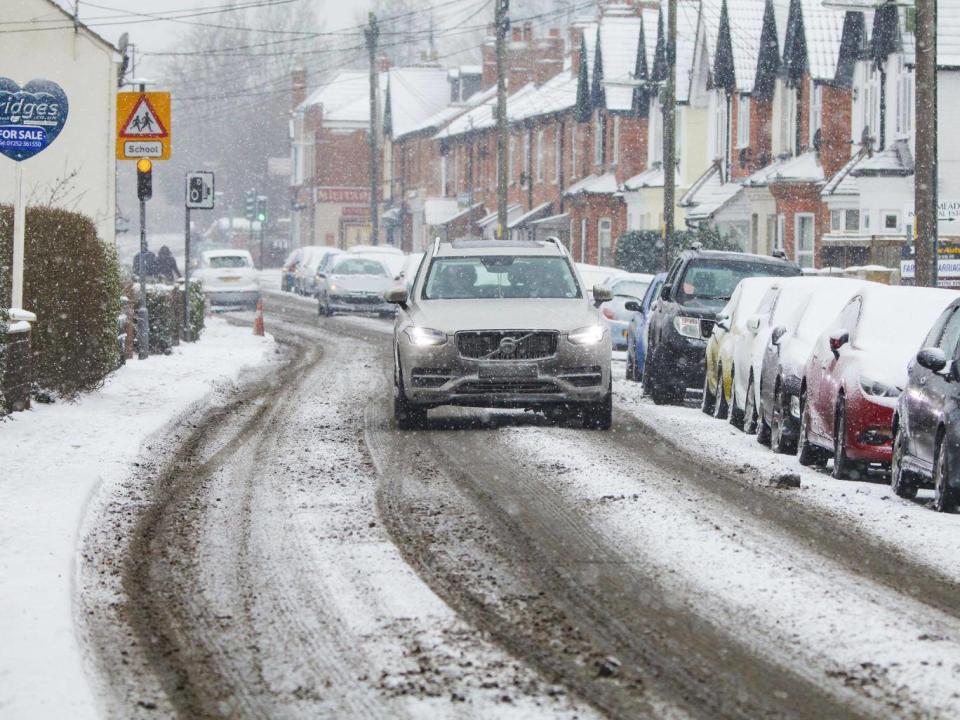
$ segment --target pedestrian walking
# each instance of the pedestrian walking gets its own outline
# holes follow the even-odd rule
[[[159,251],[156,261],[156,274],[161,280],[171,284],[181,277],[176,261],[168,246],[162,246]]]

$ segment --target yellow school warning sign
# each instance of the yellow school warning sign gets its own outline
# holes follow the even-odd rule
[[[170,159],[172,145],[170,110],[171,104],[169,92],[122,92],[117,94],[117,159],[137,159],[145,157],[162,160]]]

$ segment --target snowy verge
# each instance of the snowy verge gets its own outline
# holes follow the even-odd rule
[[[645,431],[654,433],[683,451],[699,457],[722,472],[732,472],[745,479],[754,477],[758,483],[765,484],[773,477],[787,473],[799,476],[802,487],[791,496],[794,500],[811,506],[874,539],[890,543],[914,560],[932,567],[950,577],[960,581],[960,553],[936,551],[943,548],[955,548],[960,542],[960,517],[954,514],[940,514],[931,510],[932,491],[920,489],[916,500],[903,500],[892,493],[888,476],[877,474],[859,481],[833,479],[825,470],[801,466],[795,455],[781,455],[758,443],[755,435],[747,435],[726,422],[713,419],[691,406],[658,406],[641,397],[641,384],[623,380],[623,367],[614,364],[614,389],[615,401],[643,424]]]
[[[171,356],[130,361],[108,379],[103,388],[71,403],[38,406],[0,421],[0,617],[0,715],[4,718],[96,718],[99,709],[86,670],[86,651],[79,642],[75,621],[75,578],[82,527],[93,497],[103,488],[124,478],[144,443],[205,398],[217,387],[236,381],[246,368],[265,364],[276,356],[273,339],[253,336],[250,328],[232,326],[219,318],[210,318],[200,343],[176,346]]]

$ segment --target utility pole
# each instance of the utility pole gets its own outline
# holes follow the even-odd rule
[[[668,270],[670,262],[670,246],[674,231],[676,140],[676,70],[677,0],[669,0],[666,45],[667,74],[663,96],[663,158],[664,194],[662,235],[664,258],[664,271]]]
[[[938,177],[937,36],[937,0],[916,0],[916,79],[915,196],[915,282],[917,286],[937,287],[938,279]]]
[[[496,113],[497,127],[497,163],[498,167],[497,186],[497,208],[498,218],[496,235],[498,239],[505,239],[508,222],[507,201],[508,168],[507,163],[507,131],[506,60],[506,40],[510,22],[509,17],[509,0],[495,0],[497,95]]]
[[[378,215],[379,193],[379,165],[378,151],[379,147],[377,134],[378,122],[378,105],[377,100],[378,90],[377,49],[379,30],[375,13],[369,12],[369,25],[364,31],[369,57],[369,91],[370,97],[369,152],[371,222],[371,245],[378,245],[379,239],[379,219]]]

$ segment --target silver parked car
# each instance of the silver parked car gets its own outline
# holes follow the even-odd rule
[[[492,241],[471,239],[437,243],[424,259],[410,290],[395,286],[385,297],[399,306],[394,332],[395,364],[395,417],[400,428],[413,428],[425,422],[428,409],[446,405],[542,410],[553,417],[579,419],[585,427],[609,429],[611,421],[610,341],[608,331],[561,242],[551,238],[545,241]],[[611,299],[608,288],[594,287],[595,303]]]
[[[396,307],[384,300],[384,293],[394,285],[393,274],[379,259],[348,253],[333,256],[317,276],[318,313],[330,317],[336,312],[349,313],[375,313],[385,317],[395,315]]]
[[[631,301],[641,303],[646,291],[653,279],[653,275],[637,273],[626,273],[610,277],[604,284],[609,287],[613,296],[612,300],[604,303],[600,306],[601,313],[607,323],[610,330],[612,349],[616,351],[626,351],[628,344],[628,334],[630,322],[635,313],[625,308],[626,303]]]

